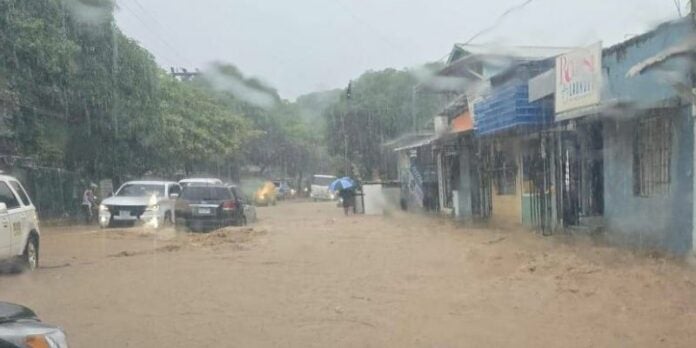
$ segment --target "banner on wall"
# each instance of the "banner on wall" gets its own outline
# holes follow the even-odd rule
[[[556,79],[555,96],[555,110],[556,114],[580,108],[598,105],[601,100],[602,66],[602,46],[600,42],[587,47],[580,48],[559,56],[556,58],[555,81]]]

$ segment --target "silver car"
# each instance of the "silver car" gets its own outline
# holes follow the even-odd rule
[[[99,222],[101,227],[108,227],[117,224],[142,224],[156,228],[165,225],[175,223],[175,203],[181,192],[181,188],[178,183],[166,181],[131,181],[122,185],[115,195],[104,200],[99,207]]]
[[[4,302],[0,302],[0,347],[14,348],[35,347],[64,348],[68,348],[66,336],[63,330],[55,326],[41,322],[35,312],[28,308],[20,305]]]
[[[256,208],[248,198],[236,185],[231,184],[227,186],[229,186],[233,192],[237,200],[243,207],[243,212],[245,220],[244,219],[245,223],[252,223],[257,221]]]

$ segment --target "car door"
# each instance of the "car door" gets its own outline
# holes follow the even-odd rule
[[[3,211],[5,212],[0,212],[0,259],[9,258],[7,257],[13,256],[10,251],[11,247],[12,236],[11,231],[9,220],[9,215],[7,211]],[[9,194],[11,194],[9,187],[4,181],[0,181],[0,202],[5,203],[10,199]]]
[[[0,216],[0,229],[2,229],[2,237],[0,237],[2,245],[2,252],[4,257],[13,256],[17,254],[12,246],[17,234],[20,238],[22,235],[22,227],[21,220],[18,213],[20,213],[22,207],[16,195],[6,181],[0,181],[0,201],[6,204],[7,209],[7,213]]]
[[[12,249],[15,254],[20,254],[24,251],[25,245],[25,238],[29,233],[33,227],[34,215],[34,208],[26,192],[18,181],[14,180],[9,180],[8,183],[18,201],[19,201],[20,205],[10,217],[10,221],[12,221],[13,230],[12,241]]]

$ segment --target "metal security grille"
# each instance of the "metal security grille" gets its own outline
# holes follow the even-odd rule
[[[551,170],[551,159],[553,152],[551,144],[552,140],[548,135],[540,135],[540,139],[534,139],[529,142],[531,151],[527,152],[523,157],[522,173],[523,177],[523,195],[529,197],[529,213],[532,225],[544,235],[549,235],[552,233],[553,217],[553,205],[552,201],[553,183],[553,174]]]
[[[664,116],[653,116],[639,121],[634,148],[634,165],[633,169],[634,185],[634,194],[637,196],[648,197],[665,194],[669,192],[670,184],[670,180],[672,128],[672,123],[671,118]]]
[[[512,159],[508,158],[502,151],[497,151],[495,155],[495,160],[494,177],[497,195],[513,195],[516,193],[517,167]]]

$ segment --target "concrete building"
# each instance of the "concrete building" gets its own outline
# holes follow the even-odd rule
[[[595,144],[597,149],[601,149],[603,174],[603,229],[609,241],[641,248],[656,248],[681,253],[692,250],[693,210],[693,176],[694,134],[691,93],[681,93],[685,89],[691,92],[691,56],[665,57],[658,68],[648,69],[644,62],[694,40],[694,27],[690,19],[666,23],[649,32],[602,51],[602,78],[601,101],[596,105],[558,114],[556,118],[577,125],[593,122],[601,124],[601,144]]]

